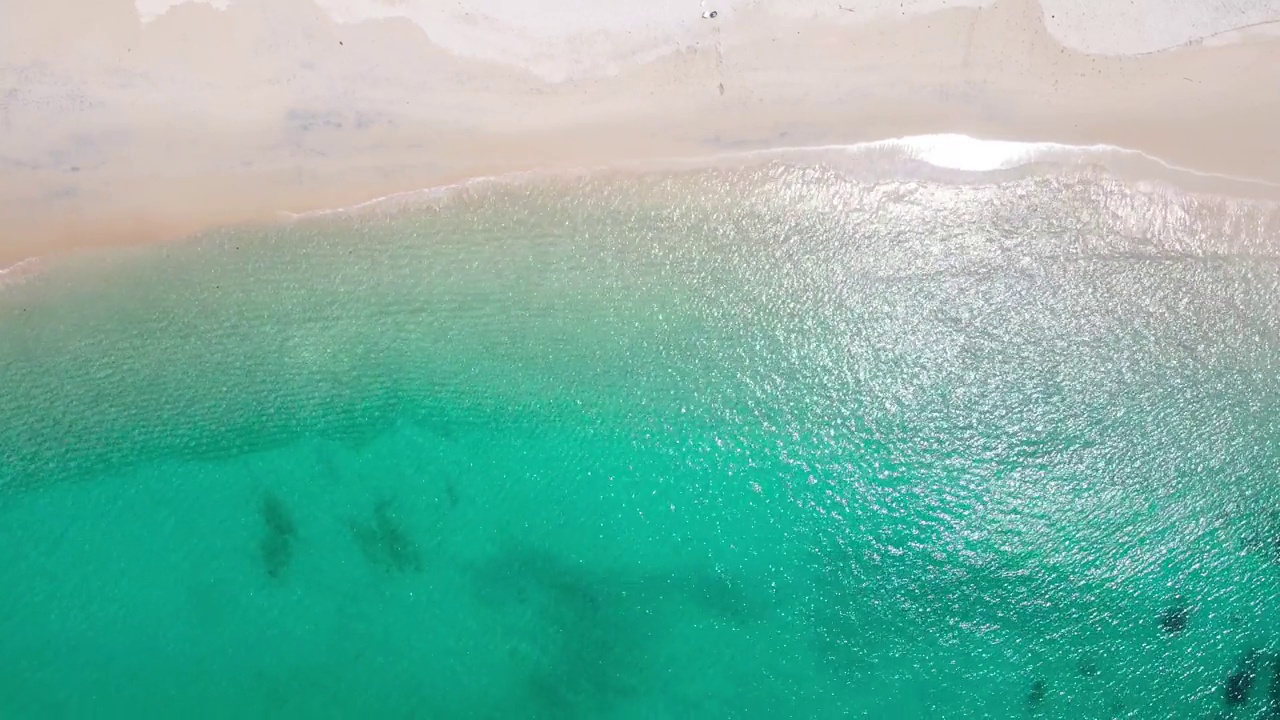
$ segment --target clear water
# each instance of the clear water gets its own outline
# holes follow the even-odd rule
[[[1274,208],[1127,185],[1096,171],[1074,171],[973,184],[851,181],[827,169],[775,167],[475,187],[419,206],[212,234],[187,243],[68,259],[0,295],[0,718],[618,718],[1253,717],[1280,703],[1280,558],[1280,216]]]

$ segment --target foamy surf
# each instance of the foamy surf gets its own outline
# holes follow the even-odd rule
[[[14,285],[23,281],[38,273],[39,269],[39,258],[32,257],[22,260],[7,267],[0,269],[0,289]]]
[[[477,177],[375,197],[350,205],[302,211],[283,209],[275,214],[280,221],[290,223],[307,219],[356,214],[393,214],[444,202],[464,193],[502,186],[634,174],[651,177],[715,169],[740,169],[776,164],[787,166],[835,168],[851,179],[870,184],[921,179],[933,182],[962,184],[1001,182],[1029,173],[1049,175],[1083,170],[1114,174],[1126,181],[1163,192],[1207,192],[1221,197],[1224,189],[1241,197],[1275,198],[1277,184],[1257,179],[1195,170],[1134,149],[1104,144],[1077,145],[1055,142],[987,139],[956,133],[902,136],[858,143],[776,147],[652,159],[644,162],[559,169],[531,169]],[[38,258],[32,257],[0,270],[0,288],[14,285],[41,271]]]
[[[1103,144],[1078,145],[1045,141],[1020,141],[987,139],[955,133],[906,136],[846,144],[785,146],[690,156],[676,156],[610,166],[599,165],[562,169],[532,169],[471,178],[465,180],[379,196],[351,205],[305,211],[282,210],[278,215],[286,221],[370,211],[391,212],[444,200],[456,193],[486,187],[535,181],[585,177],[608,172],[656,173],[705,169],[715,167],[738,167],[773,162],[822,165],[833,164],[853,170],[858,178],[868,180],[898,180],[921,174],[922,167],[936,169],[945,173],[927,173],[929,180],[965,182],[984,177],[994,179],[1001,173],[1042,165],[1046,174],[1085,167],[1100,167],[1114,172],[1124,168],[1131,179],[1156,179],[1176,188],[1180,183],[1191,187],[1198,180],[1214,180],[1261,188],[1276,188],[1280,185],[1258,179],[1194,170],[1135,149]]]

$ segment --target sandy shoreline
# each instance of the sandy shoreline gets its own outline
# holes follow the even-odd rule
[[[76,247],[160,241],[215,226],[351,204],[397,192],[520,171],[625,165],[777,147],[843,145],[911,135],[961,133],[984,138],[1130,148],[1191,171],[1280,184],[1280,136],[1272,127],[1280,112],[1280,38],[1266,32],[1135,56],[1088,55],[1059,44],[1035,0],[1019,0],[841,24],[779,14],[748,4],[708,22],[695,15],[688,38],[665,55],[606,74],[581,74],[553,83],[515,65],[458,56],[433,43],[421,28],[401,18],[341,25],[304,0],[272,4],[182,5],[143,25],[131,2],[41,4],[20,0],[16,22],[0,38],[0,225],[0,264]]]

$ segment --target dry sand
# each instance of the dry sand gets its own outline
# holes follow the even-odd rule
[[[724,3],[716,20],[703,20],[697,0],[665,0],[654,5],[664,14],[593,31],[589,18],[556,37],[527,32],[502,56],[502,42],[479,43],[488,34],[515,33],[492,17],[457,16],[446,33],[404,17],[340,24],[329,13],[354,1],[326,0],[329,12],[309,0],[232,0],[217,6],[153,1],[145,24],[131,0],[0,0],[0,264],[77,246],[164,240],[212,226],[353,203],[379,195],[512,171],[636,163],[772,147],[844,144],[907,135],[955,132],[986,138],[1125,146],[1196,171],[1280,183],[1280,43],[1259,0],[1242,31],[1218,17],[1199,33],[1106,31],[1105,46],[1129,55],[1086,54],[1061,43],[1082,35],[1080,19],[1058,20],[1057,2],[918,0],[899,13],[887,2],[797,3],[784,12],[750,0]],[[1151,52],[1182,37],[1183,46]]]

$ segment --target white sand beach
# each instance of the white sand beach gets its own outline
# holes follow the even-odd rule
[[[805,0],[798,2],[679,0],[528,3],[521,0],[223,0],[181,3],[170,0],[0,0],[0,260],[5,264],[74,247],[169,240],[204,228],[362,202],[373,197],[481,176],[542,169],[614,166],[779,147],[842,145],[913,135],[956,133],[985,139],[1126,147],[1198,173],[1251,180],[1264,189],[1280,182],[1280,0],[1236,0],[1211,4],[1158,0],[1119,4],[1097,0]]]

